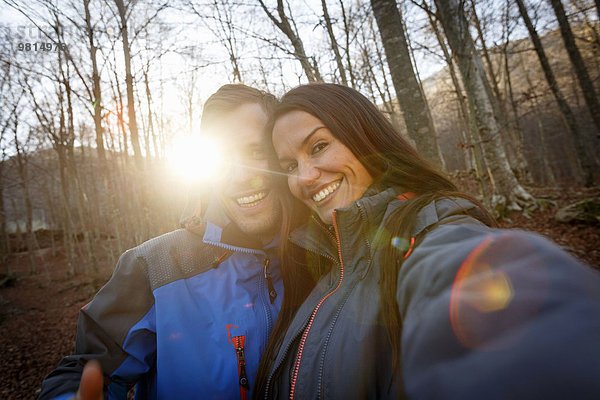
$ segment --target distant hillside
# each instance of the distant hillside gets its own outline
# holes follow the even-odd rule
[[[541,168],[539,134],[542,128],[551,139],[551,167],[559,179],[570,179],[573,175],[573,168],[564,151],[569,142],[558,108],[546,82],[537,57],[529,38],[513,41],[508,47],[510,76],[514,98],[517,106],[518,120],[522,130],[525,155],[530,163],[534,178],[542,179],[540,172],[535,170]],[[459,146],[460,129],[463,125],[459,112],[455,93],[447,66],[424,81],[423,86],[439,136],[439,141],[449,170],[463,169],[462,150]],[[589,134],[595,133],[576,79],[574,74],[559,31],[554,31],[542,36],[542,42],[548,58],[561,89],[577,116],[582,129]],[[576,27],[577,44],[587,64],[589,73],[596,84],[597,94],[600,78],[600,49],[588,27]],[[490,55],[497,75],[498,85],[503,96],[507,109],[511,110],[507,96],[508,91],[503,56],[500,48],[490,48]]]

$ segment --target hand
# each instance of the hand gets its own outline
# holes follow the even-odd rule
[[[91,360],[86,363],[83,371],[78,392],[77,393],[75,399],[78,400],[103,400],[103,376],[100,364],[95,360]]]

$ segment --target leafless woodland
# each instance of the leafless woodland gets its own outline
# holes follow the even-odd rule
[[[95,271],[102,256],[113,263],[124,250],[176,227],[189,190],[196,190],[170,173],[169,159],[175,137],[196,135],[203,101],[223,83],[242,82],[279,94],[299,84],[316,81],[336,82],[355,88],[370,98],[430,161],[454,176],[466,176],[476,183],[473,192],[501,217],[514,210],[530,213],[542,206],[530,188],[593,187],[598,183],[600,112],[598,101],[600,62],[599,2],[588,0],[452,0],[370,1],[214,0],[143,1],[110,0],[23,1],[5,0],[0,4],[1,29],[0,80],[0,172],[1,254],[4,274],[10,275],[12,256],[27,253],[30,274],[46,271],[45,254],[63,253],[66,270],[71,275]]]

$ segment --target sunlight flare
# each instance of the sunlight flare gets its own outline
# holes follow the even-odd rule
[[[208,137],[204,137],[197,135],[184,137],[175,141],[168,156],[169,164],[173,173],[182,179],[192,183],[214,180],[219,172],[223,171],[224,164],[223,159],[223,152],[217,141]]]

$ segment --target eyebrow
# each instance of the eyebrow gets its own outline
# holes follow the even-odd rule
[[[315,128],[302,140],[301,147],[305,146],[306,144],[310,139],[318,130],[326,128],[325,126],[319,126]],[[291,160],[288,158],[278,158],[279,163],[289,161]]]
[[[301,144],[303,146],[307,145],[306,144],[310,139],[318,130],[326,128],[325,126],[319,126],[315,128],[303,139],[303,140]]]

